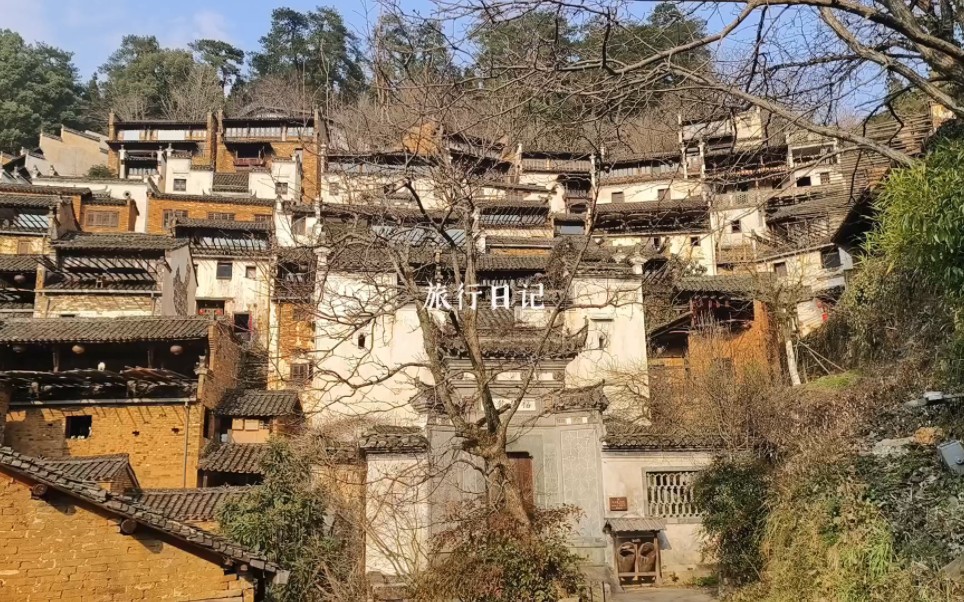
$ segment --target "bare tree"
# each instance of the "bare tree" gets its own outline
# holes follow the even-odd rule
[[[213,68],[205,65],[195,65],[189,71],[186,78],[173,83],[168,95],[162,100],[164,118],[176,120],[191,121],[203,120],[211,112],[215,112],[223,107],[225,101],[224,92],[217,73]]]
[[[577,24],[590,24],[602,32],[597,44],[586,44],[569,57],[552,56],[550,62],[519,48],[481,76],[486,80],[507,78],[524,86],[533,81],[569,101],[575,97],[593,108],[591,115],[614,113],[645,98],[668,94],[683,94],[710,104],[712,109],[729,105],[759,107],[803,129],[865,147],[901,165],[913,160],[907,153],[845,124],[842,117],[856,107],[865,115],[892,112],[902,98],[917,94],[944,107],[955,116],[964,116],[960,93],[964,79],[960,8],[952,3],[920,4],[886,0],[870,3],[811,0],[679,3],[680,16],[712,19],[714,30],[662,48],[642,35],[660,38],[659,32],[633,33],[637,10],[646,2],[559,2],[552,0],[481,2],[455,0],[439,3],[446,13],[484,25],[510,23],[539,10]],[[697,50],[708,50],[706,64],[682,59]],[[622,41],[617,53],[615,39],[630,36],[630,42]]]

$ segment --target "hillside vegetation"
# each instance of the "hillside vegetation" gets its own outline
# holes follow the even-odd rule
[[[964,138],[960,127],[951,123],[935,135],[924,161],[892,173],[876,198],[878,223],[851,284],[828,323],[803,343],[838,371],[796,388],[774,391],[785,416],[755,449],[732,453],[709,470],[697,488],[707,514],[705,525],[718,558],[725,597],[741,601],[947,601],[964,599],[958,559],[964,554],[964,479],[943,467],[935,445],[964,437],[964,399],[911,410],[903,404],[929,390],[964,392],[962,309],[964,305]]]

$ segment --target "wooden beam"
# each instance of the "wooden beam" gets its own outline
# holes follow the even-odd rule
[[[42,483],[38,483],[31,486],[30,490],[30,494],[32,499],[41,499],[45,498],[49,491],[48,485]]]

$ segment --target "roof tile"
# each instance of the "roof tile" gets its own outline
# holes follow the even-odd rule
[[[23,476],[31,480],[45,484],[115,514],[132,518],[148,527],[212,552],[224,555],[232,559],[253,565],[256,559],[265,572],[278,575],[283,580],[287,578],[287,571],[265,559],[256,551],[242,546],[221,536],[184,523],[165,515],[127,495],[109,492],[89,482],[70,476],[46,461],[23,455],[7,447],[0,447],[0,467]]]
[[[268,450],[268,444],[240,443],[227,443],[218,446],[200,460],[198,467],[199,470],[214,472],[221,472],[245,474],[262,474],[261,464]]]
[[[90,343],[144,341],[168,341],[206,339],[211,322],[209,318],[197,316],[184,317],[125,317],[103,318],[14,318],[0,323],[0,343],[24,343],[85,342]]]
[[[132,495],[135,500],[159,513],[175,520],[184,521],[209,521],[216,520],[218,511],[223,504],[229,501],[238,499],[252,491],[253,487],[224,486],[207,488],[189,489],[146,489]]]
[[[233,392],[216,410],[215,413],[222,416],[255,417],[289,416],[297,413],[299,404],[297,391],[289,390],[278,390],[270,391],[250,389]]]

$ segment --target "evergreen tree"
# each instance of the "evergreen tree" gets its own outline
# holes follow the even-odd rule
[[[288,8],[277,8],[272,13],[271,26],[267,34],[260,39],[261,50],[252,56],[252,66],[256,76],[279,76],[297,78],[317,100],[326,101],[331,98],[355,99],[364,89],[366,84],[362,58],[357,37],[348,30],[340,14],[333,9],[320,7],[312,11],[301,12]]]
[[[239,80],[245,55],[244,51],[223,41],[210,39],[200,39],[188,45],[196,54],[200,62],[215,69],[219,76],[223,93],[226,93],[227,89]]]
[[[162,48],[154,36],[144,36],[128,35],[123,38],[120,46],[98,70],[106,78],[103,84],[106,101],[122,118],[129,119],[163,116],[165,100],[169,98],[175,85],[188,79],[196,64],[188,51]]]
[[[0,31],[0,151],[17,152],[22,147],[36,146],[40,130],[56,132],[61,124],[77,127],[85,127],[81,112],[81,91],[75,66],[71,62],[72,54],[42,43],[27,44],[19,34],[5,29]]]

